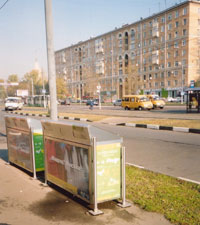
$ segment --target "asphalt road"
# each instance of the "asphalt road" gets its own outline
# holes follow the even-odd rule
[[[116,126],[106,125],[99,123],[89,123],[91,124],[107,130],[117,134],[123,138],[126,149],[126,162],[144,167],[144,168],[165,174],[172,176],[185,178],[200,182],[200,134],[183,133],[168,131],[162,131],[139,128],[122,127]],[[5,134],[4,121],[3,116],[5,112],[1,110],[0,115],[0,131]],[[72,112],[76,112],[75,107],[74,109],[70,106]],[[66,107],[61,106],[66,111]],[[89,107],[85,107],[85,111]],[[134,113],[139,111],[131,111]],[[147,112],[143,112],[146,114]],[[83,112],[84,110],[80,111]]]
[[[176,106],[167,106],[166,105],[164,109],[157,109],[148,111],[148,110],[139,111],[137,110],[125,110],[121,107],[119,106],[113,107],[115,106],[102,106],[101,110],[100,111],[99,106],[94,106],[94,110],[89,110],[89,107],[84,104],[80,105],[72,105],[68,106],[60,105],[58,107],[58,111],[61,112],[67,112],[72,113],[72,112],[76,113],[95,114],[125,117],[133,117],[138,118],[142,117],[147,118],[158,118],[189,119],[200,119],[200,113],[186,113],[186,106],[182,105]]]
[[[99,127],[117,134],[123,138],[126,149],[126,162],[133,164],[138,165],[150,170],[177,177],[181,177],[199,182],[200,182],[200,135],[198,134],[184,133],[168,131],[153,130],[140,128],[135,128],[114,126],[99,124],[94,124]]]

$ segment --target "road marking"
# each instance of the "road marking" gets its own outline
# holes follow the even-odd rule
[[[178,177],[178,179],[179,179],[190,182],[197,184],[199,184],[200,186],[200,182],[189,179],[181,177]]]
[[[132,166],[142,169],[144,169],[144,167],[134,164],[126,162],[128,163],[125,164]]]

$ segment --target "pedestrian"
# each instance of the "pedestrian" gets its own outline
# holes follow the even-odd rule
[[[92,100],[90,101],[90,105],[89,109],[92,110],[93,110],[93,106],[94,104]]]

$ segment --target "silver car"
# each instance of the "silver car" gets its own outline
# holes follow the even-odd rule
[[[121,106],[122,102],[122,100],[120,99],[118,99],[114,101],[113,104],[115,106]]]

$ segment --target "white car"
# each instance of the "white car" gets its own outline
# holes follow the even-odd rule
[[[118,99],[114,101],[113,104],[115,106],[121,106],[122,102],[122,100],[120,99]]]
[[[5,104],[5,111],[10,110],[22,110],[23,106],[23,102],[21,98],[17,97],[8,97],[7,99],[6,97]]]

